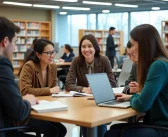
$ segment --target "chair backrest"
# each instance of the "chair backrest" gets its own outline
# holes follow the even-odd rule
[[[124,59],[128,57],[125,55],[121,55],[123,56],[116,56],[117,64],[119,69],[123,64],[124,60]]]
[[[130,74],[130,73],[132,66],[133,62],[129,59],[128,58],[124,59],[124,62],[122,67],[121,72],[118,79],[118,84],[119,88],[120,86],[124,86],[125,85],[125,81],[129,78]]]

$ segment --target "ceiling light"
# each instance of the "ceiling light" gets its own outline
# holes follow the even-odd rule
[[[168,1],[168,0],[161,0],[164,1]]]
[[[112,3],[102,2],[89,1],[84,1],[81,3],[88,4],[101,5],[112,5]]]
[[[109,10],[102,10],[103,13],[109,13],[111,11]]]
[[[33,4],[24,3],[12,2],[8,1],[4,1],[3,4],[15,5],[22,6],[26,6],[31,7],[32,5]]]
[[[123,7],[127,7],[136,8],[138,7],[138,5],[134,5],[124,4],[117,4],[119,3],[115,4],[115,6]]]
[[[33,7],[48,8],[57,9],[61,7],[58,6],[46,5],[44,5],[34,4]]]
[[[77,7],[62,7],[62,9],[77,10],[90,10],[90,8]]]
[[[160,10],[160,7],[153,7],[150,9],[155,10]]]
[[[78,0],[53,0],[51,1],[55,1],[66,2],[78,2]]]
[[[62,15],[66,15],[68,13],[66,12],[61,12],[58,14]]]

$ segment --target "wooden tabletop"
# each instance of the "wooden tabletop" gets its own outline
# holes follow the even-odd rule
[[[58,66],[70,66],[71,64],[71,62],[59,62],[55,64]]]
[[[99,107],[96,105],[94,100],[87,100],[88,97],[70,97],[54,98],[50,96],[46,96],[42,97],[38,97],[39,100],[45,100],[52,101],[56,100],[68,105],[68,110],[66,111],[53,112],[45,113],[37,113],[33,111],[31,113],[31,117],[37,119],[45,120],[55,122],[62,122],[74,124],[81,126],[89,127],[90,128],[94,127],[107,123],[109,123],[115,120],[118,120],[126,118],[137,115],[137,112],[131,108],[124,109],[118,108]]]

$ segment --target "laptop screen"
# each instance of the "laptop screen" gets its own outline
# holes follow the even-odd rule
[[[113,100],[115,99],[114,92],[113,94],[112,88],[106,73],[96,73],[94,74],[86,74],[87,79],[90,87],[92,91],[94,98],[96,102],[96,104],[97,104]]]

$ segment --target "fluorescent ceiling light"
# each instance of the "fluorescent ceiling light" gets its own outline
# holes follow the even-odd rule
[[[58,14],[62,15],[66,15],[68,13],[66,12],[61,12]]]
[[[48,8],[57,9],[61,7],[58,6],[46,5],[44,5],[34,4],[33,7]]]
[[[120,4],[116,3],[115,6],[123,7],[127,7],[136,8],[138,7],[138,5],[134,5],[124,4]]]
[[[26,6],[31,7],[32,5],[33,4],[24,3],[12,2],[8,1],[4,1],[3,4],[15,5],[20,6]]]
[[[164,1],[168,1],[168,0],[161,0]]]
[[[81,3],[88,4],[101,5],[112,5],[112,3],[102,2],[89,1],[84,1]]]
[[[160,7],[152,7],[152,10],[160,10]]]
[[[62,9],[77,10],[90,10],[90,8],[77,7],[62,7]]]
[[[102,10],[103,13],[109,13],[111,11],[109,10]]]
[[[67,2],[78,2],[78,0],[52,0],[54,1]]]

